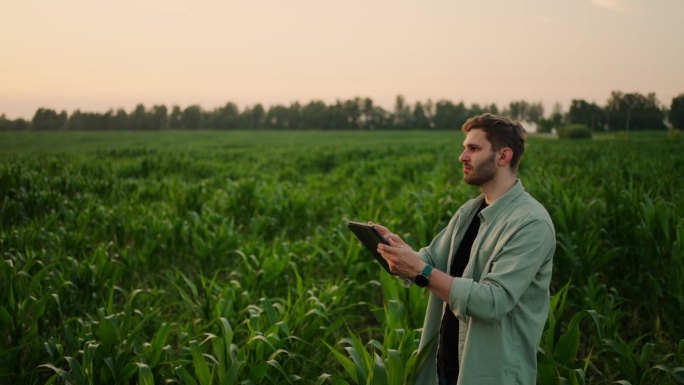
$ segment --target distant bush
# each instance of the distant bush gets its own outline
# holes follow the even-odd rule
[[[537,128],[537,133],[551,133],[554,126],[554,122],[550,119],[545,119],[541,118],[539,122]]]
[[[592,139],[592,130],[587,125],[581,124],[569,124],[564,126],[563,126],[558,129],[558,137],[561,139]]]

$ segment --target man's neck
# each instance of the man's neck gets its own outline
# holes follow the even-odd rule
[[[480,187],[480,189],[484,196],[487,205],[491,205],[501,196],[511,189],[516,182],[518,174],[506,172],[504,173],[500,173],[493,179]]]

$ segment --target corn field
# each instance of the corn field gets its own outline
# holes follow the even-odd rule
[[[348,220],[374,220],[395,230],[416,249],[428,243],[461,204],[479,192],[463,182],[458,160],[463,135],[455,132],[206,132],[36,133],[0,133],[0,384],[224,384],[409,384],[425,358],[416,352],[427,296],[419,287],[404,288],[401,281],[386,274],[345,227]],[[532,136],[519,173],[527,190],[548,208],[557,230],[551,308],[538,355],[538,384],[684,384],[684,142],[655,134],[596,136],[594,140],[568,141]]]

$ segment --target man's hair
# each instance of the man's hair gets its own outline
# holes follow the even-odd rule
[[[509,118],[488,113],[484,113],[470,118],[463,124],[462,131],[467,134],[471,129],[481,129],[485,132],[486,138],[492,145],[492,150],[497,151],[502,148],[506,147],[511,148],[513,154],[510,165],[510,170],[517,171],[520,161],[525,149],[526,132],[520,123]]]

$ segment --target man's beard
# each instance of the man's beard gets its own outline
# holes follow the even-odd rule
[[[478,166],[471,166],[472,170],[469,175],[464,175],[464,181],[471,185],[480,186],[490,181],[495,177],[496,173],[496,168],[495,155],[493,152],[492,155],[484,161]]]

